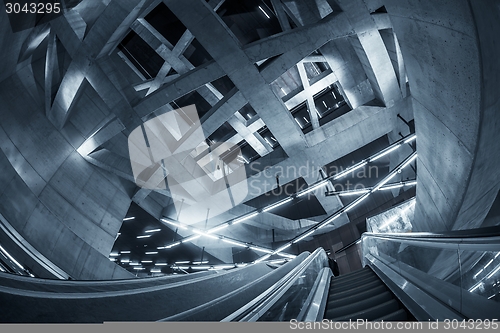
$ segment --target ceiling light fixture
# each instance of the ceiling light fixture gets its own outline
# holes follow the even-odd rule
[[[265,12],[267,11],[263,11],[265,10],[260,6],[258,6],[258,7],[264,14],[269,20],[270,18],[270,16]]]
[[[233,225],[244,221],[256,216],[260,213],[259,212],[256,212],[252,213],[248,215],[244,216],[240,218],[235,219],[232,223]]]
[[[273,209],[283,205],[293,200],[293,198],[291,197],[288,198],[282,201],[275,204],[269,206],[263,209],[263,212],[266,212]]]

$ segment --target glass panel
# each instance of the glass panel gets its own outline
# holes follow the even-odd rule
[[[301,310],[305,303],[311,291],[318,274],[324,266],[327,259],[326,254],[322,253],[315,258],[301,275],[276,303],[262,316],[260,317],[258,321],[288,321],[297,317]]]
[[[475,294],[488,299],[498,302],[500,301],[500,252],[486,252],[462,251],[460,258],[462,266],[462,278],[464,289],[469,293]]]
[[[448,243],[432,243],[426,240],[417,238],[409,244],[406,240],[390,239],[384,239],[377,237],[365,235],[362,245],[363,249],[363,255],[371,254],[397,272],[406,279],[425,291],[443,303],[470,318],[477,319],[483,319],[491,316],[490,310],[494,310],[497,303],[500,299],[500,252],[494,251],[487,251],[459,250],[459,239],[455,245]],[[457,249],[442,248],[451,246]]]
[[[367,223],[367,231],[378,233],[395,233],[408,232],[412,230],[412,225],[411,221],[413,220],[415,203],[415,199],[406,201],[402,204],[375,216],[366,219]]]

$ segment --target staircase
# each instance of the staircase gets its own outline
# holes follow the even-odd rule
[[[415,319],[378,277],[368,266],[362,269],[339,277],[332,277],[330,284],[330,289],[327,303],[324,318],[335,321],[345,321],[361,319],[372,321],[407,321]]]

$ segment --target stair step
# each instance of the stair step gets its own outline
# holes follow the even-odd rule
[[[337,292],[331,292],[329,293],[328,302],[332,301],[333,300],[347,297],[354,294],[366,291],[384,284],[379,280],[376,280],[369,283],[359,286]]]
[[[332,301],[328,302],[327,307],[331,306],[330,304],[335,307],[339,307],[348,304],[360,301],[382,293],[388,290],[387,289],[384,285],[383,285],[381,285],[366,291],[347,296],[347,297],[332,300]]]
[[[376,319],[384,316],[393,312],[396,312],[399,308],[399,303],[393,299],[373,307],[360,311],[353,313],[348,314],[340,317],[332,318],[326,318],[335,321],[342,321],[355,320],[362,319],[372,321]]]
[[[347,283],[359,280],[364,279],[368,277],[376,276],[374,272],[372,272],[368,271],[368,272],[361,274],[351,276],[348,278],[334,277],[331,279],[331,283],[340,283],[338,284]]]
[[[331,283],[330,288],[332,291],[344,289],[349,289],[353,287],[362,285],[373,281],[378,280],[378,277],[374,275],[375,276],[367,276],[360,279],[356,279],[351,281],[347,281],[339,283],[335,282]]]
[[[391,313],[379,318],[378,318],[373,321],[406,321],[408,320],[408,316],[407,312],[403,309],[398,309],[400,310]]]
[[[348,273],[348,274],[337,276],[339,277],[335,277],[331,280],[340,281],[348,280],[365,275],[374,274],[374,273],[371,269],[367,268],[363,268],[363,269]]]
[[[349,304],[342,306],[338,306],[334,303],[329,303],[333,305],[333,308],[327,310],[325,315],[329,318],[339,317],[347,315],[353,313],[364,311],[386,302],[392,300],[392,294],[388,291],[383,292],[383,293]]]

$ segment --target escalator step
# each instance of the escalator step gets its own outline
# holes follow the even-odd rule
[[[362,319],[371,321],[380,318],[398,310],[399,309],[399,305],[397,301],[393,299],[365,310],[345,315],[340,317],[334,318],[327,318],[336,321],[344,321]]]
[[[393,299],[392,295],[388,290],[378,295],[342,306],[337,306],[333,302],[333,308],[327,310],[325,314],[325,318],[332,318],[339,317],[358,312],[365,311],[378,305],[384,303]]]
[[[376,276],[375,273],[371,272],[368,272],[366,273],[354,276],[352,276],[349,278],[334,277],[331,279],[331,283],[340,284],[349,283],[360,280],[370,277]]]
[[[379,318],[378,318],[373,321],[406,321],[408,320],[408,316],[407,312],[403,309],[398,309],[400,310],[391,313]]]
[[[383,285],[379,286],[366,291],[347,296],[347,297],[332,300],[327,304],[327,308],[330,306],[337,307],[344,306],[344,305],[360,301],[377,295],[386,291],[387,291],[387,288]]]
[[[376,280],[369,283],[359,286],[337,292],[332,292],[330,291],[328,299],[328,303],[329,302],[335,299],[344,298],[355,294],[358,293],[366,291],[384,284],[380,280]]]
[[[378,276],[367,276],[362,279],[358,279],[351,281],[346,281],[342,283],[337,283],[335,282],[330,285],[330,290],[333,291],[339,291],[353,288],[354,287],[363,285],[370,282],[378,280]]]
[[[374,273],[371,269],[367,268],[363,268],[365,269],[358,270],[344,275],[341,275],[332,279],[332,280],[341,281],[345,281],[353,279],[366,275],[374,274]]]

